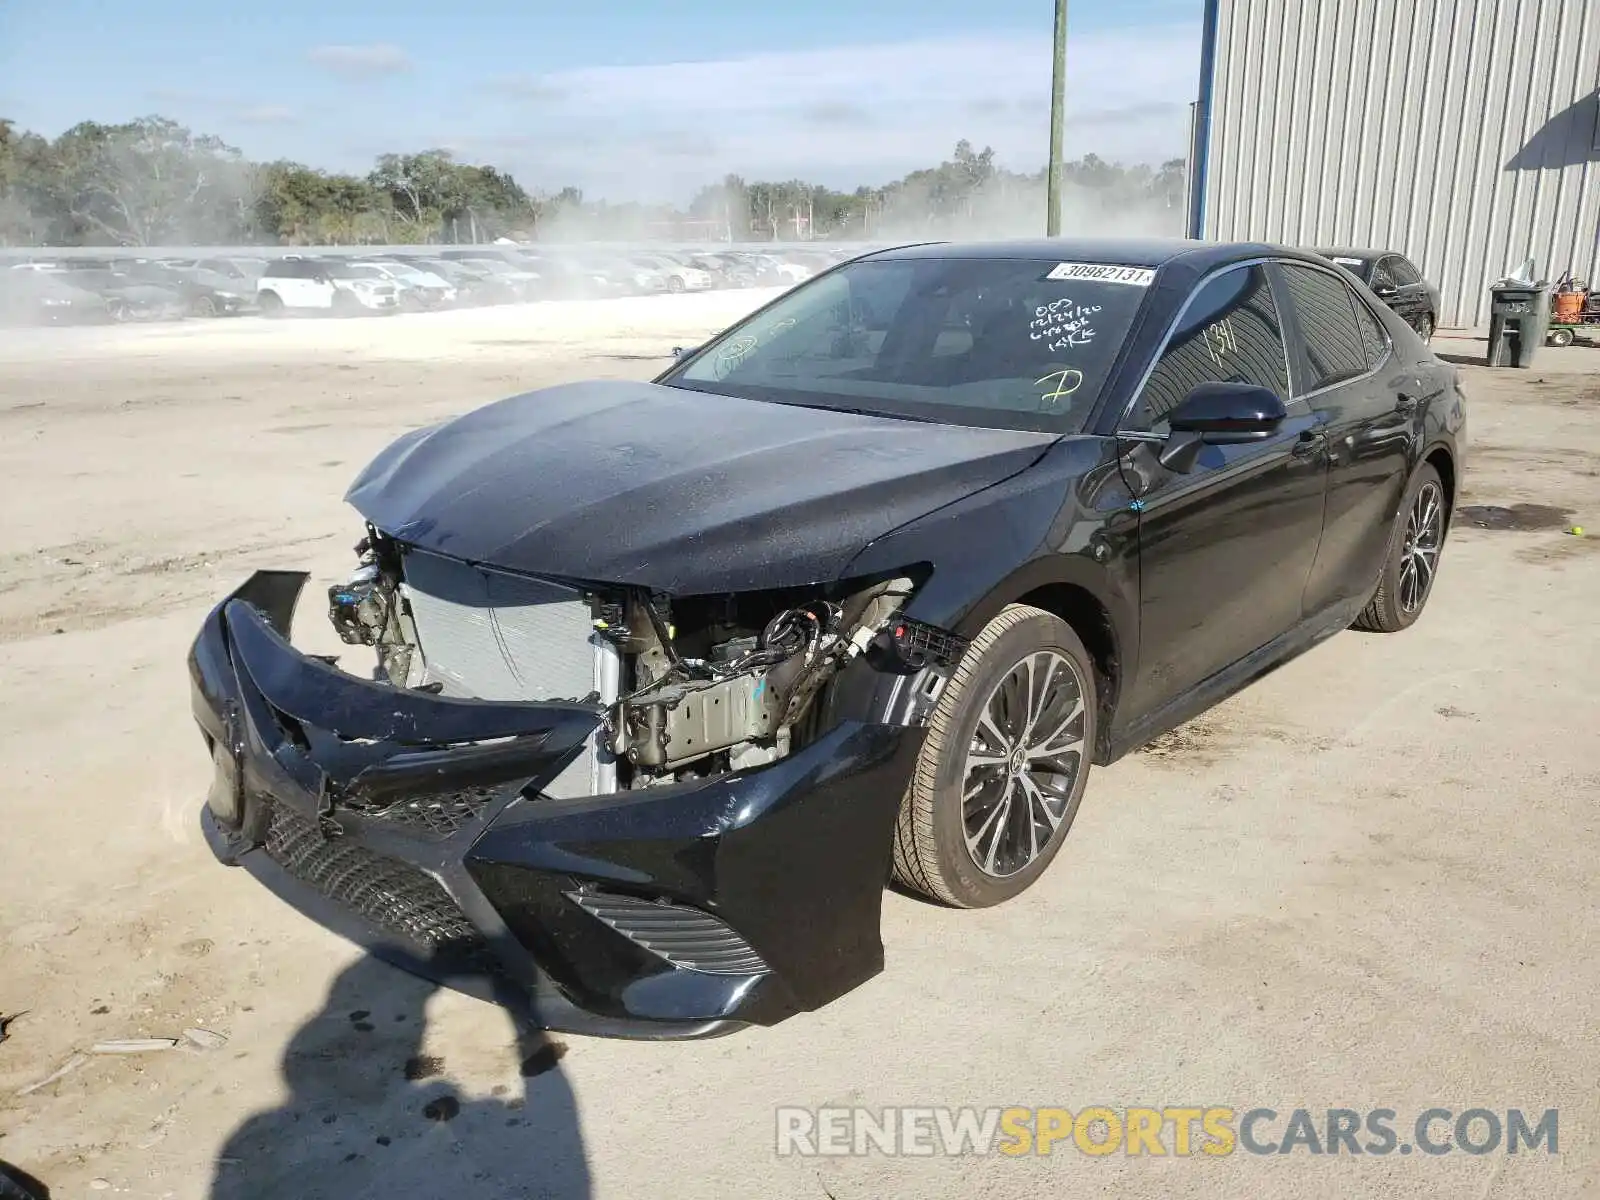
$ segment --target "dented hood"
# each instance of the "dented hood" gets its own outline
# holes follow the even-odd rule
[[[650,587],[683,595],[803,584],[834,580],[863,546],[902,524],[1003,480],[1033,464],[1056,438],[1045,434],[936,424],[776,404],[635,382],[573,383],[515,396],[437,426],[408,433],[382,452],[354,482],[346,498],[371,524],[405,544],[518,572]]]

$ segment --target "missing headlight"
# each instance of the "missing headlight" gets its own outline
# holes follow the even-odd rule
[[[633,787],[673,781],[686,775],[750,768],[778,760],[790,753],[817,697],[842,666],[866,651],[912,594],[914,581],[903,577],[872,583],[833,598],[792,592],[693,598],[681,601],[637,591],[595,605],[595,627],[618,645],[630,667],[630,691],[614,705],[607,720],[611,751],[633,767]]]

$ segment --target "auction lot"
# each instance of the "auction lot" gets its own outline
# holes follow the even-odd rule
[[[0,982],[0,1015],[21,1014],[0,1046],[0,1159],[31,1172],[58,1197],[641,1197],[962,1197],[1105,1194],[1127,1197],[1579,1197],[1600,1194],[1595,862],[1600,860],[1600,638],[1600,350],[1544,350],[1532,371],[1464,367],[1471,404],[1463,504],[1510,510],[1456,521],[1430,608],[1411,632],[1387,637],[1346,632],[1143,752],[1095,774],[1068,844],[1038,886],[1001,908],[964,913],[885,896],[886,972],[823,1011],[712,1042],[663,1044],[518,1039],[502,1012],[377,965],[212,859],[196,822],[211,770],[190,716],[184,653],[207,607],[257,567],[311,568],[296,635],[318,651],[340,651],[316,597],[352,567],[360,525],[340,497],[353,473],[400,432],[515,392],[583,377],[649,378],[686,346],[776,293],[744,291],[397,316],[383,321],[265,322],[21,331],[0,335]],[[1215,1155],[1083,1155],[1066,1139],[1048,1156],[778,1156],[776,1108],[966,1106],[1275,1108],[1256,1137],[1277,1141],[1292,1109],[1395,1109],[1401,1134],[1424,1109],[1559,1110],[1559,1154]],[[129,1055],[95,1054],[55,1083],[18,1095],[100,1041],[179,1036],[188,1028],[225,1035],[225,1044]],[[1481,362],[1482,340],[1439,339],[1443,353]]]

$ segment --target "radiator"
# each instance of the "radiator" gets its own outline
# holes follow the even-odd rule
[[[444,695],[496,700],[579,700],[596,691],[608,705],[617,699],[621,664],[615,647],[594,633],[590,608],[578,592],[561,585],[474,566],[439,555],[411,549],[403,558],[404,593],[409,601],[425,672],[422,681],[438,683]],[[608,793],[615,790],[615,762],[599,749],[597,731],[578,758],[544,789],[546,795],[561,798]]]

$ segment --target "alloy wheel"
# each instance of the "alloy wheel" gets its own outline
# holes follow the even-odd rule
[[[962,817],[966,847],[976,868],[995,879],[1013,875],[1035,861],[1060,831],[1067,814],[1076,781],[1084,767],[1085,689],[1074,664],[1061,653],[1045,650],[1028,655],[1001,678],[985,701],[965,759],[962,777]]]
[[[1402,609],[1408,613],[1417,613],[1426,599],[1436,572],[1444,531],[1444,506],[1441,488],[1430,481],[1419,490],[1408,516],[1399,576],[1398,597]]]

